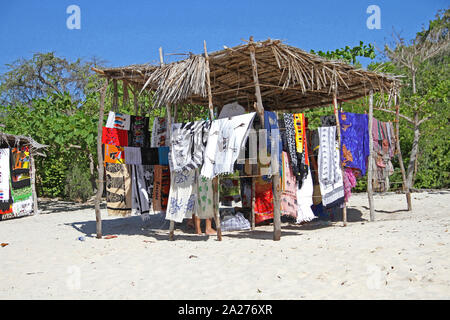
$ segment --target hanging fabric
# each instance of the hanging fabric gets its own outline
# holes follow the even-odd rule
[[[198,201],[196,213],[197,217],[201,219],[206,219],[214,217],[213,194],[213,189],[212,180],[204,178],[199,175],[199,169],[195,169],[197,170],[198,193]]]
[[[283,151],[282,156],[282,165],[281,184],[280,207],[280,211],[282,215],[288,215],[296,218],[298,209],[297,194],[297,182],[292,170],[292,168],[289,162],[289,158],[287,153]]]
[[[103,146],[104,150],[104,162],[106,163],[121,164],[125,164],[125,156],[124,147],[117,146],[106,144]]]
[[[130,130],[130,127],[131,119],[130,115],[117,112],[110,111],[107,118],[106,127],[111,128],[113,128],[125,130]]]
[[[365,114],[358,114],[346,112],[339,112],[341,132],[341,142],[342,148],[340,156],[344,167],[359,169],[363,177],[366,173],[367,159],[370,153],[369,145],[368,116]]]
[[[177,222],[182,222],[184,218],[190,218],[196,213],[197,201],[197,197],[196,170],[184,170],[176,172],[172,172],[167,210],[165,219]]]
[[[319,181],[322,198],[322,202],[325,207],[331,207],[342,204],[344,200],[344,192],[342,174],[340,169],[339,146],[335,138],[336,127],[332,126],[328,127],[318,127],[320,145],[318,159]]]
[[[312,195],[313,197],[313,183],[310,171],[308,167],[308,172],[305,179],[302,184],[300,188],[297,189],[297,193],[298,213],[296,221],[298,223],[307,222],[313,220],[315,216],[311,208],[313,204]]]
[[[220,119],[212,121],[211,127],[208,136],[207,144],[205,150],[204,163],[202,167],[201,174],[204,177],[210,179],[222,174],[230,174],[234,172],[233,167],[249,134],[249,129],[257,112],[246,114],[230,118]]]
[[[128,131],[119,129],[104,127],[102,129],[102,141],[101,139],[102,144],[108,144],[116,146],[128,146]]]
[[[105,167],[106,173],[106,189],[107,211],[109,215],[116,215],[127,216],[131,214],[132,204],[132,188],[130,170],[130,165],[114,163],[106,163]]]
[[[150,147],[149,134],[149,118],[141,116],[135,116],[131,115],[130,120],[129,140],[129,146],[136,147]]]
[[[154,213],[152,210],[153,184],[153,166],[145,165],[131,165],[132,181],[132,208],[135,214],[139,214],[140,215]]]
[[[258,224],[264,221],[269,219],[273,219],[273,195],[272,182],[266,181],[261,177],[257,177],[255,180],[255,202],[254,206],[255,220],[255,224]]]

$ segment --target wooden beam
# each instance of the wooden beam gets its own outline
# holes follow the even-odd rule
[[[274,227],[273,240],[275,241],[279,241],[281,237],[281,215],[280,211],[279,194],[280,190],[279,185],[279,176],[278,171],[272,176],[273,200],[274,211],[273,214],[273,223]],[[253,78],[255,87],[256,105],[255,103],[256,108],[261,120],[261,127],[264,128],[264,108],[262,102],[261,91],[259,84],[257,64],[255,54],[255,48],[253,45],[249,45],[250,57],[252,68]],[[250,38],[250,43],[253,43],[253,37]]]
[[[373,192],[373,148],[372,130],[373,124],[372,125],[373,117],[373,92],[374,91],[370,90],[369,95],[369,109],[368,120],[369,142],[369,147],[370,153],[369,155],[367,179],[368,179],[367,184],[368,182],[367,189],[368,196],[370,215],[370,221],[374,221],[375,219]]]
[[[33,153],[32,153],[30,149],[30,176],[32,192],[33,207],[33,211],[35,215],[39,214],[38,206],[38,202],[36,190],[36,167]]]
[[[100,91],[100,101],[98,127],[97,144],[98,166],[97,195],[96,193],[95,203],[96,225],[96,237],[100,240],[102,237],[102,224],[100,207],[101,199],[103,193],[104,181],[104,167],[102,149],[102,133],[104,117],[104,105],[107,87],[108,87],[108,78],[105,84]]]
[[[222,241],[222,236],[220,220],[219,205],[219,177],[215,177],[212,182],[213,188],[213,205],[214,215],[216,227],[217,237],[218,241]],[[210,78],[210,74],[209,57],[207,52],[206,41],[204,41],[204,51],[206,63],[206,75],[208,91],[208,104],[210,116],[210,120],[213,121],[215,117],[214,116],[214,110],[212,96],[211,83]]]
[[[342,149],[341,137],[340,122],[338,108],[337,100],[337,96],[335,92],[333,94],[333,101],[334,113],[336,121],[336,129],[338,138],[339,152],[340,153]],[[347,226],[347,208],[345,203],[344,201],[344,206],[342,211],[343,215],[343,226]],[[340,161],[340,166],[342,174],[342,179],[344,179],[345,172],[343,164],[343,159],[341,159],[341,154],[339,155]]]

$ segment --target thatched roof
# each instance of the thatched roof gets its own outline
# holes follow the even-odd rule
[[[37,142],[32,138],[28,136],[8,134],[0,131],[0,144],[4,144],[9,146],[12,147],[20,145],[23,146],[29,146],[31,152],[35,154],[45,156],[45,154],[43,154],[38,150],[43,149],[44,149],[48,147],[47,145],[44,145]]]
[[[369,91],[390,93],[400,84],[394,76],[356,68],[341,61],[333,61],[285,44],[278,40],[268,40],[260,42],[252,42],[218,51],[209,54],[209,63],[212,93],[214,105],[220,106],[235,101],[245,106],[253,106],[255,99],[255,92],[250,55],[251,46],[255,51],[260,88],[264,107],[270,110],[284,110],[317,107],[332,103],[332,94],[335,89],[339,100],[351,100],[368,95]],[[100,74],[111,79],[119,79],[154,92],[155,106],[188,103],[208,105],[206,74],[207,66],[205,54],[191,55],[186,59],[161,66],[149,65],[136,65],[124,67],[94,70]]]

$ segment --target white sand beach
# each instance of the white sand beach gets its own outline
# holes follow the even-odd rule
[[[349,224],[344,228],[341,222],[315,222],[300,226],[283,223],[281,241],[272,241],[272,226],[257,227],[253,232],[224,232],[223,242],[217,241],[215,236],[199,236],[176,229],[176,241],[168,241],[168,223],[156,219],[143,223],[140,217],[119,218],[107,216],[106,209],[102,211],[104,235],[117,235],[112,239],[95,239],[95,215],[93,206],[51,201],[41,201],[42,214],[35,216],[0,222],[0,242],[9,244],[0,248],[0,299],[416,299],[450,299],[450,218],[449,214],[450,190],[413,193],[413,212],[406,212],[405,196],[398,194],[375,195],[376,222],[369,222],[367,194],[354,194],[349,201]],[[76,240],[85,236],[85,241]]]

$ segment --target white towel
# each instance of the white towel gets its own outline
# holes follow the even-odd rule
[[[242,147],[245,143],[249,133],[249,129],[251,126],[255,116],[256,112],[251,113],[229,118],[220,119],[212,121],[208,136],[207,144],[205,149],[204,162],[201,172],[202,176],[208,179],[211,179],[218,175],[225,174],[231,174],[234,172],[233,167],[240,153]]]
[[[197,204],[197,195],[196,170],[183,170],[181,171],[171,173],[171,180],[170,189],[166,214],[166,219],[178,222],[182,222],[184,218],[191,218],[194,213],[195,215]]]
[[[296,222],[298,223],[305,222],[313,220],[315,216],[311,208],[313,204],[312,195],[313,197],[313,183],[310,169],[308,167],[308,172],[307,176],[303,182],[301,188],[297,190],[297,217]]]

